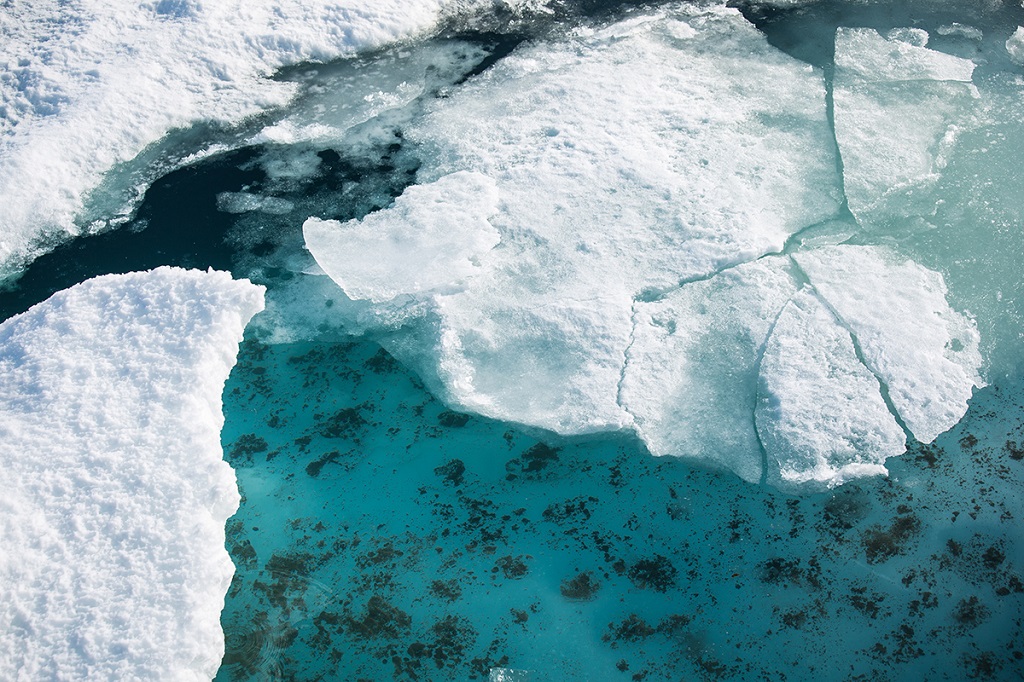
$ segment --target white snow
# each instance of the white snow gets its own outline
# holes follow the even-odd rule
[[[189,129],[196,121],[230,125],[290,101],[297,84],[268,78],[280,67],[306,61],[326,61],[424,33],[449,13],[470,12],[506,2],[499,0],[342,0],[326,3],[309,0],[225,0],[211,3],[194,0],[81,0],[77,2],[42,1],[6,3],[0,13],[0,197],[0,279],[14,275],[22,265],[53,243],[85,229],[92,218],[115,219],[127,195],[138,196],[156,174],[176,161],[162,153],[141,154],[177,128],[176,150],[208,142],[202,129]],[[115,167],[117,187],[97,189]]]
[[[455,285],[481,271],[479,258],[499,243],[500,236],[487,220],[498,211],[498,194],[494,181],[480,173],[458,172],[428,184],[411,186],[390,208],[346,223],[309,218],[303,226],[304,242],[322,269],[352,298],[382,303],[402,294],[414,294]]]
[[[239,502],[232,469],[221,459],[221,394],[247,320],[262,308],[262,289],[223,273],[161,268],[150,272],[98,277],[65,291],[0,325],[0,464],[4,474],[4,493],[0,498],[0,674],[4,680],[95,679],[211,680],[224,652],[219,615],[234,568],[224,548],[224,524]]]
[[[906,444],[905,435],[885,404],[876,378],[858,359],[850,336],[816,295],[805,288],[791,299],[778,318],[760,364],[760,379],[756,415],[757,429],[767,457],[767,480],[777,487],[793,489],[812,483],[818,486],[834,487],[854,478],[886,473],[885,458],[902,454]]]
[[[834,104],[835,133],[843,163],[845,190],[850,210],[863,223],[872,227],[892,214],[911,215],[915,207],[914,193],[923,194],[921,201],[935,200],[919,188],[933,182],[944,165],[959,128],[973,106],[977,93],[971,82],[974,66],[973,62],[918,46],[899,39],[885,39],[873,29],[840,28],[836,34],[835,53]]]
[[[928,443],[958,422],[965,412],[974,388],[984,385],[979,373],[983,361],[978,349],[979,337],[974,321],[968,316],[952,310],[946,299],[947,290],[941,274],[878,247],[836,246],[796,254],[794,258],[823,298],[849,329],[860,346],[865,363],[886,384],[891,402],[908,428],[919,441]]]
[[[1024,27],[1018,26],[1015,31],[1005,43],[1005,48],[1010,58],[1015,64],[1024,66]]]

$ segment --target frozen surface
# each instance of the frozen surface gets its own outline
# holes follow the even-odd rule
[[[306,0],[267,2],[167,0],[146,3],[85,1],[74,3],[47,1],[8,5],[0,15],[0,197],[0,276],[8,276],[55,240],[80,232],[93,217],[116,221],[119,207],[90,194],[109,170],[118,169],[121,192],[138,194],[159,170],[174,159],[159,158],[157,168],[130,167],[130,161],[174,129],[185,129],[196,123],[232,124],[288,102],[297,91],[296,83],[268,78],[280,67],[305,61],[326,61],[425,33],[444,15],[471,12],[506,3],[483,0],[348,0],[327,4]],[[179,130],[179,146],[188,147],[190,130]],[[95,217],[83,209],[95,201],[103,208]],[[191,144],[203,144],[204,133],[196,128]]]
[[[630,331],[630,298],[612,293],[584,300],[556,295],[533,298],[530,307],[502,301],[502,292],[521,290],[523,283],[509,283],[509,289],[498,286],[438,298],[437,311],[440,318],[437,348],[424,367],[424,375],[431,378],[433,370],[442,383],[437,392],[456,407],[503,420],[538,426],[564,435],[620,429],[633,423],[631,416],[617,403],[617,390]]]
[[[633,300],[645,292],[674,289],[682,282],[782,249],[790,234],[835,214],[840,198],[833,146],[826,118],[822,74],[775,50],[738,12],[719,8],[702,11],[675,5],[662,12],[628,19],[601,30],[581,29],[566,42],[525,46],[432,106],[425,119],[404,133],[417,144],[423,163],[417,178],[426,184],[455,172],[470,171],[493,178],[502,201],[490,221],[502,239],[461,293],[438,295],[420,332],[425,341],[419,351],[392,340],[387,347],[418,367],[431,385],[454,404],[491,416],[571,434],[630,426],[632,419],[617,402],[624,355],[630,337]],[[377,258],[374,251],[349,249],[346,268]],[[374,216],[383,222],[419,197]],[[346,287],[343,274],[330,273]]]
[[[1006,41],[1005,46],[1010,58],[1015,64],[1024,65],[1024,27],[1018,26],[1010,38]]]
[[[224,549],[224,522],[239,506],[234,474],[220,449],[221,394],[247,320],[262,307],[262,289],[223,273],[161,268],[150,272],[99,277],[71,288],[0,325],[0,465],[5,475],[0,511],[0,677],[9,680],[74,679],[209,680],[216,672],[224,650],[219,614],[234,567]]]
[[[754,422],[760,354],[776,317],[797,288],[786,257],[773,257],[730,269],[706,281],[689,284],[654,303],[637,303],[633,342],[629,349],[621,393],[622,404],[636,417],[637,432],[653,454],[693,457],[731,470],[747,481],[756,482],[762,478],[762,458]]]
[[[883,401],[878,380],[858,359],[850,335],[818,297],[808,289],[803,289],[789,301],[777,320],[761,361],[756,417],[758,432],[767,457],[767,479],[779,488],[794,488],[807,482],[833,487],[855,478],[886,473],[885,458],[902,454],[906,444],[904,434]]]
[[[659,13],[633,17],[600,30],[581,29],[567,41],[523,47],[434,106],[423,121],[405,133],[422,147],[421,183],[458,170],[474,170],[495,178],[504,201],[494,222],[506,240],[530,249],[530,259],[543,262],[547,275],[540,288],[571,279],[580,299],[615,285],[634,295],[645,289],[663,289],[782,248],[790,234],[833,215],[840,204],[834,147],[826,116],[822,73],[778,51],[735,10],[670,5]]]
[[[309,218],[302,227],[305,243],[325,273],[341,286],[348,297],[382,303],[404,294],[411,295],[455,285],[481,271],[479,259],[499,243],[500,235],[487,219],[498,211],[498,194],[494,181],[478,173],[457,172],[429,184],[409,187],[390,209],[371,214],[362,220],[344,223]]]
[[[836,34],[835,51],[834,106],[835,132],[843,164],[845,192],[850,210],[863,223],[874,226],[891,214],[908,215],[915,210],[914,194],[935,181],[938,173],[945,164],[958,132],[972,108],[977,94],[971,82],[974,65],[971,61],[938,52],[897,39],[885,39],[873,29],[840,28]],[[923,201],[935,199],[926,193]]]
[[[828,304],[848,328],[859,345],[866,365],[885,383],[893,405],[908,428],[919,441],[928,444],[963,417],[974,388],[985,385],[978,374],[983,360],[978,350],[979,336],[973,319],[952,309],[946,299],[946,286],[942,275],[878,247],[837,246],[796,254],[795,259]]]

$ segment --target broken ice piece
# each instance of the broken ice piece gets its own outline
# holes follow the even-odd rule
[[[956,423],[965,413],[974,387],[984,385],[979,374],[982,361],[978,347],[980,339],[973,319],[952,309],[946,299],[946,286],[942,275],[909,260],[904,260],[885,248],[866,246],[834,246],[798,253],[794,257],[818,292],[848,328],[859,345],[865,363],[886,386],[892,403],[907,427],[920,442],[927,443]]]
[[[779,488],[835,487],[853,478],[886,473],[885,459],[905,452],[905,434],[888,409],[882,397],[878,380],[859,360],[849,333],[811,290],[804,289],[793,297],[781,313],[767,342],[761,363],[756,418],[757,430],[766,454],[767,481]]]

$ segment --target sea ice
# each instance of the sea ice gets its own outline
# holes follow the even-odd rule
[[[210,680],[217,671],[224,651],[219,615],[234,568],[224,546],[224,525],[239,503],[234,474],[221,456],[221,394],[248,319],[262,308],[262,289],[223,273],[161,268],[149,272],[98,277],[59,293],[0,326],[0,468],[4,473],[4,493],[0,503],[0,677],[9,680],[76,679]]]
[[[886,473],[885,458],[903,454],[906,442],[905,435],[883,401],[878,380],[858,359],[849,333],[811,290],[805,288],[795,295],[782,311],[766,344],[761,364],[756,416],[757,430],[766,454],[768,482],[780,488],[806,488],[807,484],[832,487],[858,477]]]
[[[566,262],[575,270],[610,272],[634,295],[646,289],[665,289],[782,248],[790,234],[836,214],[839,200],[833,138],[826,117],[823,74],[777,50],[735,10],[672,5],[659,13],[634,17],[597,31],[582,29],[570,40],[524,47],[434,104],[424,119],[404,132],[407,138],[421,144],[421,183],[458,170],[474,170],[495,178],[504,203],[494,221],[506,241],[529,242],[532,250],[544,253],[555,273]]]
[[[850,210],[864,224],[875,225],[894,213],[900,215],[912,214],[921,202],[934,202],[936,198],[921,192],[921,187],[932,183],[943,166],[965,116],[973,105],[977,93],[972,83],[974,62],[938,52],[897,39],[886,39],[873,29],[841,28],[836,32],[835,51],[834,103],[835,134],[843,164],[845,192]]]
[[[978,349],[979,336],[973,319],[952,309],[946,299],[946,287],[942,275],[879,247],[835,246],[795,254],[794,258],[823,298],[851,332],[862,353],[864,362],[886,386],[892,404],[907,427],[919,441],[927,443],[952,426],[964,415],[974,388],[984,385],[979,373],[983,361]]]
[[[427,32],[444,16],[507,5],[501,0],[346,0],[326,4],[312,0],[194,2],[60,2],[7,3],[0,15],[0,197],[0,280],[14,276],[26,262],[58,241],[90,228],[94,219],[115,224],[159,172],[182,161],[173,154],[191,153],[210,142],[209,127],[231,125],[289,102],[299,89],[295,82],[269,78],[281,67],[302,62],[331,60]],[[376,102],[364,102],[348,111],[323,111],[325,130],[361,114],[372,115],[416,89],[411,82],[392,94],[375,86]],[[150,147],[176,130],[172,153]],[[266,140],[289,135],[287,119],[277,129],[264,131]]]
[[[1005,43],[1005,47],[1010,58],[1016,65],[1024,65],[1024,27],[1019,26],[1011,36]]]
[[[630,336],[632,300],[781,249],[791,234],[837,213],[839,198],[833,143],[825,115],[823,74],[774,49],[736,10],[674,5],[663,12],[631,18],[600,30],[582,29],[568,41],[525,46],[434,104],[424,120],[404,131],[424,160],[417,177],[425,184],[455,172],[472,171],[493,178],[502,201],[490,222],[502,237],[464,292],[436,297],[431,323],[416,326],[424,348],[413,350],[407,340],[391,340],[388,347],[414,365],[453,404],[492,416],[570,434],[629,426],[633,420],[616,401],[624,354]],[[345,259],[376,260],[375,251],[350,249]]]
[[[498,244],[500,236],[487,220],[498,211],[498,193],[493,180],[479,173],[457,172],[428,184],[410,186],[391,208],[344,224],[311,218],[303,224],[304,242],[324,272],[339,284],[349,298],[383,303],[403,294],[411,295],[452,286],[480,272],[480,258]]]
[[[786,257],[771,257],[725,271],[708,280],[689,284],[653,303],[636,303],[635,328],[628,354],[621,391],[622,404],[635,416],[637,432],[653,454],[695,458],[731,470],[747,481],[756,482],[762,478],[762,459],[754,422],[760,353],[776,317],[798,288]]]

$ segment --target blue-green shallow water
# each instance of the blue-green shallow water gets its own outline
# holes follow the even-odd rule
[[[1004,386],[981,390],[963,422],[937,441],[890,462],[891,477],[844,486],[834,493],[794,498],[675,460],[653,458],[629,438],[547,443],[508,425],[449,412],[374,343],[267,345],[248,340],[225,390],[224,451],[237,472],[244,503],[228,526],[228,546],[238,567],[223,617],[228,649],[218,680],[448,680],[487,679],[493,667],[523,671],[513,679],[545,680],[854,679],[1018,679],[1024,666],[1021,621],[1024,610],[1024,557],[1019,528],[1024,509],[1024,413],[1017,393]]]

